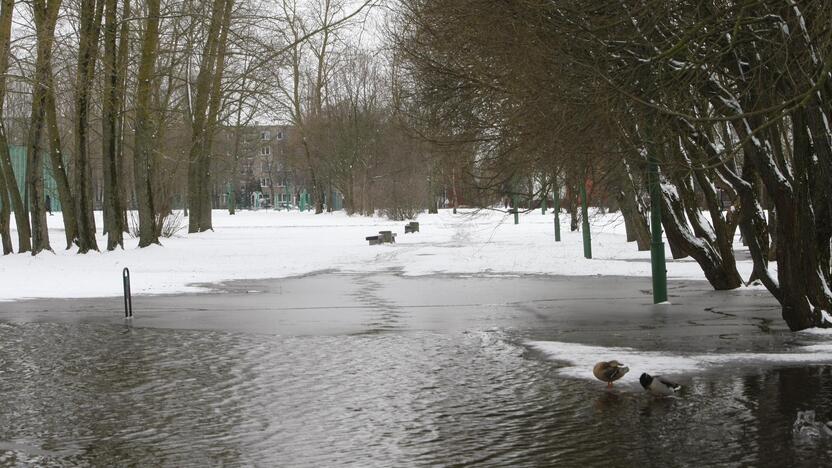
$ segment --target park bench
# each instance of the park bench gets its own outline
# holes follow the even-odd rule
[[[419,223],[414,221],[405,225],[404,230],[405,234],[419,232]]]
[[[376,245],[384,243],[395,243],[396,234],[391,231],[379,231],[379,234],[376,236],[370,236],[364,237],[369,243],[369,245]]]

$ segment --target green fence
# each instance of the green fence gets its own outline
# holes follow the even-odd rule
[[[25,181],[27,164],[26,151],[26,147],[14,145],[9,145],[9,152],[17,186],[21,193],[21,197],[25,198],[27,189]],[[61,211],[61,206],[56,183],[53,174],[52,167],[48,155],[44,155],[43,159],[44,179],[44,190],[46,195],[49,199],[52,211]]]

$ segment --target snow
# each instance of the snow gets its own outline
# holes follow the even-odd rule
[[[654,375],[687,375],[721,366],[748,363],[761,364],[808,364],[832,361],[832,344],[824,344],[804,346],[793,352],[771,353],[738,353],[685,355],[664,351],[643,351],[626,347],[606,347],[564,342],[542,341],[529,341],[526,345],[541,352],[550,359],[566,363],[558,372],[572,378],[595,380],[591,370],[598,361],[617,360],[630,368],[630,372],[621,379],[621,383],[638,383],[638,379],[642,372]]]
[[[552,211],[543,216],[539,210],[520,215],[520,225],[514,225],[511,214],[493,210],[461,210],[456,216],[449,210],[419,216],[421,232],[404,235],[404,223],[377,217],[348,216],[342,212],[322,214],[264,210],[239,212],[233,216],[222,210],[214,210],[214,231],[187,235],[185,229],[176,237],[161,240],[163,245],[137,249],[137,239],[126,238],[124,250],[93,252],[83,255],[64,250],[64,231],[60,213],[48,217],[50,237],[55,253],[45,252],[34,257],[28,254],[0,256],[0,300],[31,298],[68,298],[118,296],[122,294],[122,268],[130,267],[132,294],[188,293],[208,290],[197,283],[214,283],[228,280],[288,277],[326,270],[349,272],[399,271],[406,275],[452,274],[505,275],[531,274],[651,276],[650,252],[638,252],[635,243],[627,243],[621,214],[591,216],[593,259],[584,259],[580,231],[570,232],[568,214],[561,213],[562,242],[555,243]],[[704,275],[696,262],[690,258],[674,261],[667,250],[669,279],[704,280]],[[364,237],[377,234],[381,230],[391,230],[398,233],[395,244],[369,246]],[[747,278],[753,266],[750,260],[737,262],[741,274]],[[99,248],[106,246],[105,237],[98,235]],[[96,212],[96,225],[101,226],[100,212]]]

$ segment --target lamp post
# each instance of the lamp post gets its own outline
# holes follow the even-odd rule
[[[585,185],[585,181],[582,181],[580,188],[580,192],[582,204],[582,229],[584,253],[585,258],[590,259],[592,258],[591,242],[591,236],[588,219],[588,214],[587,197]]]
[[[514,223],[515,225],[519,224],[519,215],[518,202],[516,193],[512,193],[512,208],[514,216]]]
[[[661,196],[661,190],[659,179],[658,165],[654,157],[650,157],[648,161],[648,176],[650,188],[651,212],[651,260],[654,304],[662,303],[667,301],[667,288],[666,265],[664,247],[662,239],[661,212],[661,206],[659,201]]]

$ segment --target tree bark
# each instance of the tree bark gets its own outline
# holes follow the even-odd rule
[[[9,195],[12,188],[16,191],[19,197],[15,178],[7,179],[5,167],[6,162],[10,162],[10,157],[8,153],[8,144],[3,123],[3,104],[5,100],[6,81],[5,76],[8,69],[12,16],[14,9],[14,0],[3,0],[0,9],[0,238],[3,248],[3,256],[13,252],[10,229],[11,199]]]
[[[190,211],[189,222],[189,233],[201,232],[211,228],[210,212],[211,208],[208,181],[204,180],[206,175],[205,167],[210,167],[210,163],[206,163],[209,139],[209,108],[214,74],[212,74],[217,64],[219,45],[219,37],[222,29],[225,0],[213,0],[209,27],[206,33],[207,37],[196,82],[196,90],[193,106],[190,110],[191,128],[191,146],[189,156],[188,185],[188,198]],[[204,218],[207,212],[208,219]]]
[[[75,93],[75,155],[74,173],[76,212],[78,219],[78,233],[79,253],[85,253],[91,250],[98,250],[96,238],[96,229],[93,208],[92,175],[89,152],[89,124],[90,92],[95,71],[95,63],[98,52],[98,45],[104,4],[104,0],[81,0],[79,46]]]
[[[0,139],[0,144],[3,148],[0,148],[0,167],[5,177],[6,192],[15,215],[16,227],[18,234],[18,252],[23,253],[31,250],[31,231],[28,210],[21,195],[13,170],[6,137],[5,128],[2,117],[6,91],[6,81],[5,77],[8,70],[11,23],[13,14],[14,4],[13,0],[3,0],[0,16],[0,66],[1,75],[0,80]]]
[[[45,197],[43,176],[42,141],[44,133],[46,101],[48,87],[51,85],[51,58],[55,27],[61,0],[34,0],[32,6],[36,29],[37,48],[30,123],[27,139],[27,182],[29,193],[29,202],[32,221],[32,256],[44,250],[52,250],[50,245],[46,217]]]
[[[77,242],[78,236],[77,217],[75,211],[75,202],[65,168],[61,142],[60,131],[58,126],[54,90],[54,78],[50,75],[50,84],[47,88],[46,103],[46,121],[50,142],[50,156],[53,175],[58,189],[58,193],[62,208],[66,242],[66,249],[70,248]]]
[[[633,175],[628,163],[624,160],[620,184],[621,188],[617,197],[627,229],[628,235],[628,242],[636,240],[639,251],[650,251],[651,238],[645,210],[638,196],[636,189],[636,184],[633,179]]]
[[[122,209],[120,214],[121,218],[120,224],[124,232],[129,232],[127,213],[130,190],[126,180],[128,180],[126,172],[128,166],[124,164],[125,122],[125,105],[127,90],[127,70],[129,62],[128,57],[130,50],[130,21],[122,20],[121,26],[116,67],[116,88],[115,95],[119,99],[115,108],[116,116],[116,171],[119,177],[123,182],[117,185]],[[122,19],[131,18],[131,7],[130,0],[123,0]]]
[[[3,255],[7,255],[13,253],[13,248],[10,231],[10,200],[8,194],[4,173],[0,172],[0,241],[2,241]]]
[[[134,157],[134,175],[139,216],[139,247],[145,247],[154,244],[159,244],[155,222],[155,212],[153,204],[153,185],[152,181],[154,170],[153,162],[155,149],[154,126],[151,115],[150,104],[152,81],[154,75],[158,50],[160,11],[160,0],[147,0],[148,15],[143,39],[137,80]]]
[[[742,282],[734,262],[729,259],[723,259],[717,251],[704,239],[697,237],[689,228],[687,222],[683,217],[685,212],[682,200],[673,186],[662,184],[662,222],[669,240],[676,242],[684,253],[691,256],[698,262],[710,284],[717,290],[723,290],[734,289],[741,286]]]
[[[105,0],[105,9],[103,70],[104,74],[102,90],[102,140],[104,215],[104,229],[108,235],[107,250],[111,251],[118,247],[123,248],[123,234],[124,228],[121,224],[124,209],[120,194],[120,183],[118,158],[119,114],[122,99],[119,95],[119,72],[117,60],[117,0]]]
[[[199,166],[199,181],[200,187],[199,191],[201,200],[200,231],[213,230],[212,219],[212,195],[211,158],[213,146],[213,140],[221,104],[222,92],[222,81],[224,74],[228,35],[230,27],[234,0],[225,0],[221,3],[223,8],[213,74],[209,98],[208,112],[202,137],[204,141],[203,146],[203,152]]]

